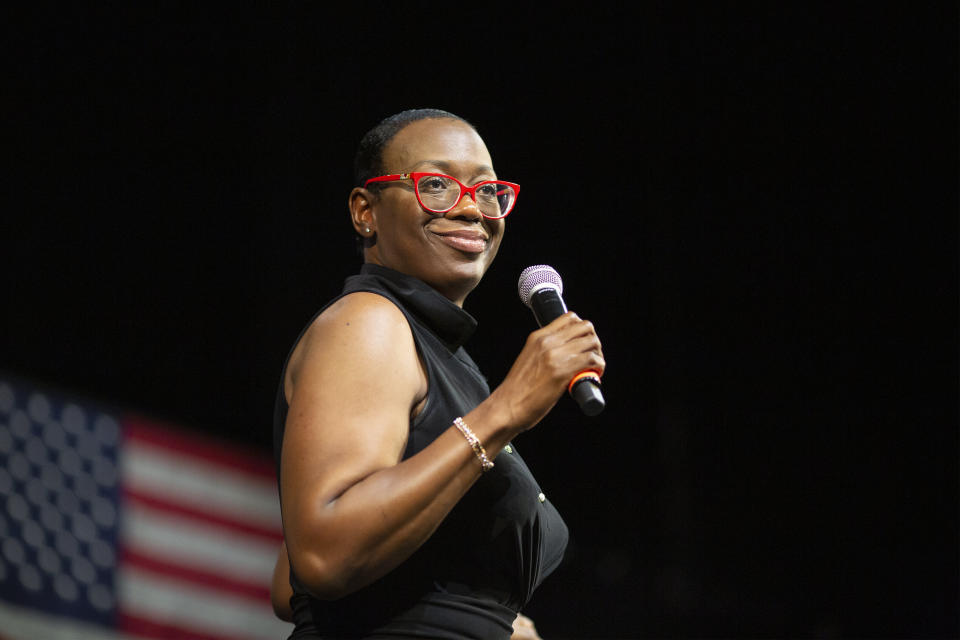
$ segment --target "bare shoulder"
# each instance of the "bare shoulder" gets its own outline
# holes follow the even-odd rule
[[[311,325],[310,330],[317,328],[321,329],[328,326],[335,326],[340,323],[349,326],[355,322],[361,323],[396,322],[406,323],[403,313],[395,304],[385,297],[372,292],[361,291],[345,295],[332,304],[317,317]]]
[[[342,297],[316,317],[303,335],[292,353],[285,378],[285,391],[289,404],[302,376],[335,369],[342,378],[365,377],[373,373],[392,374],[404,379],[419,367],[412,333],[403,312],[387,298],[371,292],[357,292]]]

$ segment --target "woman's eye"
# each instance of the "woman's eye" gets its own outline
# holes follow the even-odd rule
[[[476,192],[479,196],[487,198],[495,198],[497,194],[497,186],[494,184],[486,184],[477,188]]]
[[[439,177],[429,177],[422,180],[420,184],[420,190],[435,193],[441,192],[448,188],[447,181]]]

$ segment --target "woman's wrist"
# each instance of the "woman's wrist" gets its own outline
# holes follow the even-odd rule
[[[492,395],[462,418],[475,434],[490,460],[494,459],[508,442],[524,430],[512,425],[512,417],[509,411],[506,411],[502,404],[497,402],[495,396]]]
[[[464,437],[473,450],[481,465],[482,471],[487,472],[495,466],[489,458],[483,445],[477,436],[460,416],[454,419],[454,424]]]

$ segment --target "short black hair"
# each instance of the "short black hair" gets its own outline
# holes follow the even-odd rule
[[[460,121],[475,129],[471,123],[461,117],[443,110],[423,108],[406,110],[388,117],[366,133],[359,144],[354,160],[354,179],[356,187],[363,187],[368,179],[386,174],[382,157],[384,149],[393,137],[407,125],[420,120],[431,119],[452,119]]]

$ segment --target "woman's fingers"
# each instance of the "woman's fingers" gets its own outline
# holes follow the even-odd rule
[[[551,359],[559,372],[566,373],[565,369],[572,368],[571,376],[586,368],[596,369],[602,375],[605,365],[601,344],[592,323],[579,319],[574,313],[569,313],[531,335],[538,344],[539,349]]]
[[[592,323],[581,319],[575,313],[567,313],[540,329],[530,334],[524,347],[497,393],[502,398],[508,403],[516,426],[525,429],[532,427],[549,411],[566,389],[570,380],[580,372],[590,369],[602,374],[605,368],[605,363],[600,342]]]

